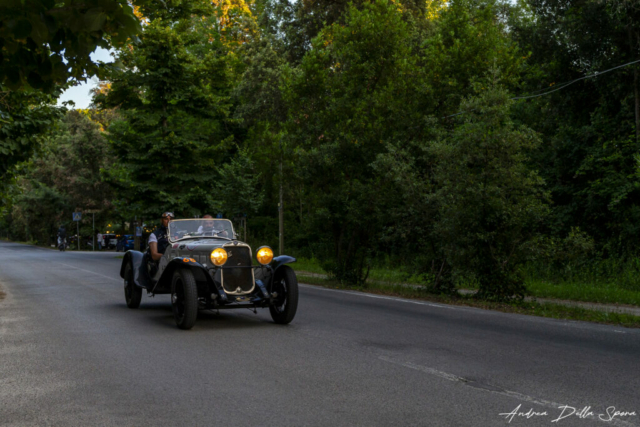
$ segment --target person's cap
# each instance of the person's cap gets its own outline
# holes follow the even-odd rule
[[[166,212],[162,214],[162,218],[171,218],[171,219],[175,218],[174,214],[171,212]]]

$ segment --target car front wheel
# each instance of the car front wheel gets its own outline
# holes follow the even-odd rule
[[[289,266],[282,266],[277,273],[272,288],[272,292],[278,293],[272,305],[269,306],[270,313],[274,322],[280,324],[287,324],[291,322],[295,316],[298,304],[298,285],[297,278],[294,271]]]
[[[197,319],[198,301],[197,287],[195,279],[192,272],[187,268],[180,268],[174,272],[172,280],[171,295],[172,305],[175,322],[179,328],[187,330],[193,327]]]
[[[142,294],[142,289],[135,284],[133,280],[133,268],[131,262],[128,262],[125,268],[124,277],[124,287],[125,297],[126,303],[128,308],[134,309],[139,307],[141,302]]]

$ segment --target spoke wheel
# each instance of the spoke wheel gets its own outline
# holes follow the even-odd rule
[[[198,299],[196,282],[191,271],[187,268],[180,268],[174,272],[172,282],[171,295],[172,307],[175,321],[177,326],[182,329],[191,329],[194,325],[197,319]]]
[[[291,322],[295,316],[298,304],[298,285],[297,278],[294,271],[289,266],[283,266],[278,271],[272,287],[272,292],[276,292],[277,296],[273,302],[269,307],[270,313],[274,322],[280,324],[287,324]]]
[[[124,277],[124,290],[126,303],[128,308],[134,309],[139,307],[141,302],[142,294],[142,289],[135,284],[133,280],[133,268],[131,262],[128,262],[125,268]]]

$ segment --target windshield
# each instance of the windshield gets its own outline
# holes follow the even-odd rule
[[[168,230],[169,240],[173,242],[184,238],[203,237],[210,237],[228,239],[234,239],[234,233],[231,221],[226,219],[216,219],[206,218],[204,219],[194,219],[174,220],[169,223]]]

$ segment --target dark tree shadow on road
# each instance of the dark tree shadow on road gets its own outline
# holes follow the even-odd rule
[[[239,329],[271,327],[282,329],[283,325],[276,325],[271,319],[267,309],[257,309],[258,314],[254,314],[251,310],[245,309],[223,309],[218,312],[215,310],[199,310],[196,324],[193,329],[241,330]],[[119,311],[132,314],[132,321],[148,322],[165,327],[177,328],[173,316],[171,302],[159,300],[156,301],[143,299],[143,301],[139,308],[134,310],[128,308],[124,302],[120,304],[107,304],[104,308],[113,308]],[[140,315],[135,315],[137,311]]]

